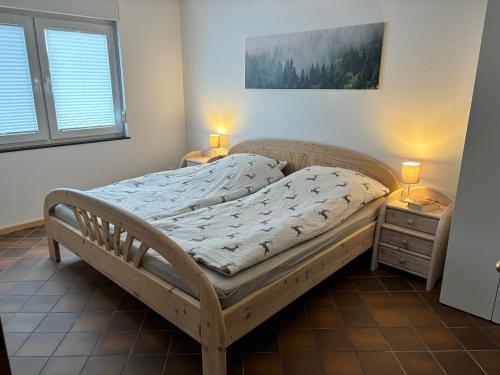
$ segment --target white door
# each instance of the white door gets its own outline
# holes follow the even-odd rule
[[[500,149],[498,142],[500,138],[500,70],[500,22],[500,1],[490,1],[488,3],[477,74],[464,152],[456,203],[456,208],[451,231],[440,298],[441,302],[489,320],[495,315],[495,320],[500,321],[500,298],[497,298],[499,279],[499,274],[494,267],[500,258],[500,175],[499,171]]]

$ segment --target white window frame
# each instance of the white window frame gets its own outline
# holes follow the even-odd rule
[[[56,146],[61,145],[127,138],[126,116],[117,28],[116,22],[110,21],[89,19],[80,17],[56,15],[44,13],[9,9],[0,7],[0,24],[4,24],[23,27],[31,77],[32,87],[38,125],[38,133],[26,133],[0,136],[0,152],[14,150]],[[57,126],[57,120],[51,84],[49,63],[45,35],[45,28],[69,31],[77,31],[106,35],[112,88],[115,123],[108,126],[91,128],[59,130]]]
[[[43,80],[43,84],[47,106],[47,113],[49,122],[51,137],[55,139],[81,137],[99,135],[119,134],[123,132],[121,102],[120,88],[118,70],[118,66],[114,27],[109,24],[102,24],[44,18],[35,17],[35,28],[37,33],[38,47],[40,55],[40,63]],[[102,35],[106,36],[108,47],[108,52],[113,98],[114,113],[115,123],[105,127],[59,130],[57,122],[54,99],[52,89],[47,47],[45,35],[45,29],[90,33]]]
[[[35,109],[38,127],[38,133],[19,133],[0,135],[0,147],[14,143],[23,142],[43,141],[49,139],[48,121],[46,116],[45,103],[43,92],[41,88],[41,73],[38,64],[38,57],[36,45],[36,37],[32,17],[5,13],[0,13],[0,24],[6,25],[23,27],[29,67]]]

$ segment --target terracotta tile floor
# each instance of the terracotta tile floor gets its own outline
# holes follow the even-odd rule
[[[384,267],[373,273],[369,271],[369,252],[353,262],[230,347],[228,353],[228,374],[256,374],[421,374],[500,374],[500,326],[439,304],[439,286],[429,293],[425,292],[423,280]],[[68,251],[64,250],[61,264],[55,264],[48,258],[45,234],[43,227],[0,236],[0,312],[14,374],[194,374],[201,373],[200,346],[187,336]]]

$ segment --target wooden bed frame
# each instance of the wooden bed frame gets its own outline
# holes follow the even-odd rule
[[[162,232],[133,214],[80,191],[68,189],[58,189],[49,193],[45,199],[44,212],[50,255],[55,262],[60,261],[59,244],[63,245],[200,343],[202,347],[203,375],[222,375],[226,373],[226,348],[234,342],[362,253],[372,247],[376,222],[370,223],[296,267],[293,271],[251,294],[229,307],[222,309],[215,290],[197,263],[178,245]],[[254,140],[240,143],[233,147],[228,153],[254,153],[289,162],[284,173],[289,173],[311,165],[337,166],[361,172],[379,181],[394,191],[399,187],[399,181],[390,169],[379,161],[359,153],[331,146],[292,140]],[[148,249],[154,249],[169,262],[194,293],[195,298],[140,267]],[[60,203],[72,208],[80,227],[80,231],[54,216],[54,209]],[[132,255],[131,249],[134,240],[140,243],[139,250]],[[120,246],[120,234],[126,233],[125,245]]]

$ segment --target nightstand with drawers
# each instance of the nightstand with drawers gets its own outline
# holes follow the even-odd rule
[[[218,154],[208,155],[202,151],[192,151],[185,155],[181,161],[180,166],[181,168],[186,167],[203,164],[209,163],[227,156],[223,154]]]
[[[454,206],[453,200],[447,195],[434,189],[422,187],[418,187],[411,190],[411,199],[418,199],[433,198],[441,203],[441,208],[427,212],[422,212],[409,209],[406,203],[399,201],[401,190],[396,191],[389,195],[379,214],[373,250],[372,270],[376,269],[380,263],[400,269],[426,279],[426,291],[431,290],[436,282],[441,276],[443,272],[446,251]]]

